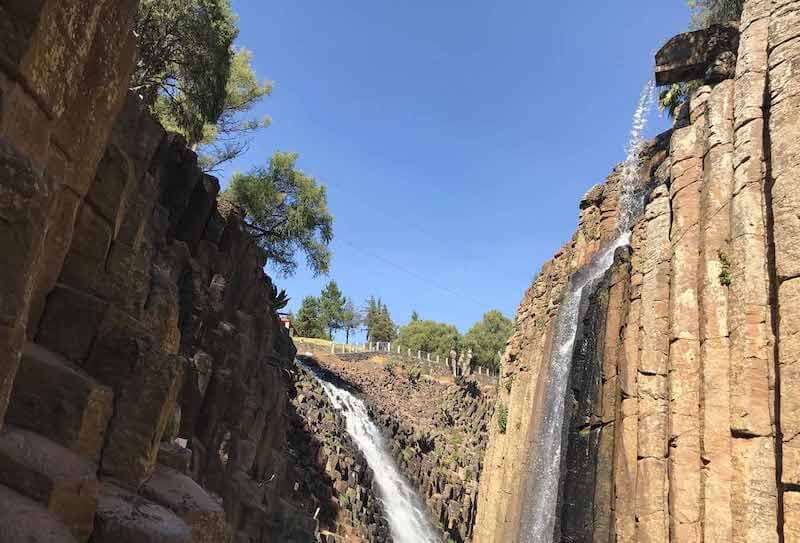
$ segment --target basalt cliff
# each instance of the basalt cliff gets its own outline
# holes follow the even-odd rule
[[[0,541],[9,542],[304,542],[316,539],[316,501],[294,477],[300,462],[292,456],[287,434],[294,426],[293,345],[275,312],[277,289],[263,272],[264,256],[245,231],[240,213],[217,202],[218,181],[200,172],[196,156],[177,135],[167,133],[126,89],[136,54],[131,30],[137,1],[45,1],[0,3],[0,279]]]
[[[276,313],[280,297],[238,210],[218,200],[219,182],[199,170],[196,156],[178,135],[167,133],[127,88],[136,57],[133,23],[137,0],[0,0],[0,474],[0,542],[49,543],[258,543],[390,541],[384,504],[375,493],[374,473],[317,379],[294,364],[296,349]],[[740,21],[674,37],[656,54],[656,83],[698,82],[670,130],[639,148],[634,189],[644,203],[631,228],[630,242],[615,250],[612,264],[581,297],[565,395],[553,542],[800,542],[800,130],[800,0],[746,0]],[[370,356],[315,356],[317,367],[363,397],[399,468],[415,486],[429,516],[447,540],[486,543],[527,543],[525,506],[533,491],[532,457],[558,313],[571,283],[618,234],[626,173],[621,166],[583,196],[576,234],[545,265],[522,299],[497,384],[423,378]]]
[[[613,264],[594,292],[584,294],[567,391],[554,541],[635,542],[800,542],[800,349],[797,340],[800,329],[800,191],[800,1],[747,0],[741,21],[675,37],[656,55],[656,81],[660,84],[699,80],[701,84],[678,114],[674,128],[643,149],[638,179],[645,196],[645,208],[633,227],[630,246],[618,249]],[[516,328],[506,350],[498,402],[508,410],[506,431],[492,423],[480,486],[474,539],[482,543],[529,541],[521,517],[529,486],[537,391],[542,387],[552,343],[554,321],[570,277],[588,263],[592,255],[616,237],[621,173],[618,169],[602,184],[589,191],[581,202],[579,226],[573,238],[545,265],[519,305]]]

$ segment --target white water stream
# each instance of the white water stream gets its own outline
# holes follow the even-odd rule
[[[335,409],[341,412],[345,419],[347,431],[366,458],[369,467],[373,470],[375,483],[387,518],[394,543],[437,543],[441,541],[440,535],[428,519],[424,505],[412,486],[400,472],[392,456],[386,447],[385,440],[380,430],[370,419],[364,402],[348,391],[334,385],[317,375],[313,370],[309,370],[322,386]]]
[[[630,244],[630,227],[641,212],[643,203],[638,177],[643,139],[642,134],[653,102],[654,86],[651,80],[643,89],[634,117],[625,159],[622,165],[618,218],[618,237],[594,256],[591,262],[573,275],[556,317],[549,361],[541,368],[536,393],[536,406],[538,417],[534,422],[528,481],[525,491],[520,534],[521,543],[552,543],[555,528],[562,453],[562,436],[566,391],[569,379],[576,334],[581,311],[582,296],[591,294],[612,263],[616,249]]]

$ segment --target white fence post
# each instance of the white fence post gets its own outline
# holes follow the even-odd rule
[[[418,351],[418,357],[416,358],[421,359],[421,351]]]
[[[427,353],[427,361],[430,362],[431,358],[431,354],[429,353]]]
[[[331,344],[331,354],[335,354],[335,344],[333,341]]]

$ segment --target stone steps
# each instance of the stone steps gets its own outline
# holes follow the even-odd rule
[[[76,540],[59,518],[40,504],[0,484],[0,543],[76,543]]]
[[[62,357],[35,343],[28,343],[24,349],[6,416],[7,423],[17,427],[33,431],[97,463],[110,416],[113,409],[113,394],[110,388],[99,383],[79,368]]]
[[[97,490],[96,466],[72,451],[35,433],[6,425],[0,432],[0,483],[37,502],[61,521],[79,542],[87,541],[93,529]]]

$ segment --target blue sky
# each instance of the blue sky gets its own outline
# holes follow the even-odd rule
[[[359,306],[370,294],[384,298],[396,323],[405,323],[414,309],[424,318],[448,322],[465,331],[486,311],[495,307],[511,317],[538,268],[571,236],[576,224],[579,198],[591,185],[602,180],[615,163],[621,160],[637,98],[652,69],[653,54],[669,37],[686,29],[689,15],[684,0],[639,0],[534,2],[530,0],[476,1],[311,0],[275,2],[232,0],[240,19],[239,45],[252,49],[257,74],[274,82],[274,92],[256,111],[271,116],[274,124],[258,136],[248,152],[219,176],[224,186],[231,172],[266,163],[275,150],[299,152],[299,168],[327,186],[329,206],[335,218],[331,277]],[[328,278],[316,277],[302,267],[294,277],[275,279],[293,297],[289,307],[295,311],[304,295],[318,294]],[[667,120],[654,113],[648,134],[667,128]]]

